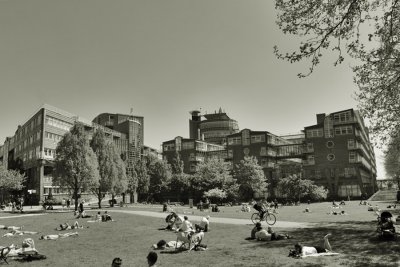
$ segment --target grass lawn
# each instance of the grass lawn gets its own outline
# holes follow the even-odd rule
[[[168,250],[162,251],[157,251],[159,258],[158,266],[400,266],[400,238],[396,241],[382,241],[377,238],[376,229],[376,217],[372,212],[368,212],[366,206],[359,206],[357,202],[349,202],[344,210],[351,215],[343,216],[327,215],[329,203],[312,204],[309,206],[312,212],[308,214],[302,212],[306,205],[279,209],[278,220],[306,222],[317,222],[316,226],[312,228],[290,229],[274,229],[278,231],[288,232],[294,239],[278,241],[262,242],[244,240],[250,233],[252,226],[249,220],[249,225],[236,225],[212,223],[212,217],[249,218],[249,213],[237,213],[238,207],[231,207],[223,208],[223,212],[212,214],[211,223],[212,232],[207,233],[203,242],[208,245],[209,250],[200,252],[186,252],[174,253]],[[10,266],[110,266],[113,257],[122,257],[124,266],[146,266],[146,258],[152,244],[162,239],[167,241],[175,240],[176,236],[172,232],[156,230],[165,225],[164,220],[159,218],[147,217],[117,212],[118,208],[108,210],[116,222],[102,223],[86,223],[87,219],[79,219],[80,223],[84,224],[85,228],[78,230],[79,236],[56,240],[38,240],[39,235],[34,236],[36,247],[41,253],[47,256],[46,260],[26,263],[9,260]],[[1,213],[0,224],[9,225],[24,225],[25,230],[38,231],[44,234],[51,234],[60,233],[52,229],[62,222],[68,222],[72,224],[75,220],[72,213],[50,213],[43,215],[25,217],[1,218],[11,214]],[[324,235],[328,232],[332,234],[330,241],[334,250],[340,253],[340,256],[321,257],[301,259],[295,259],[287,257],[289,251],[297,241],[307,245],[322,245]],[[20,245],[23,239],[30,236],[9,237],[1,237],[1,245],[8,245],[12,243]],[[149,210],[160,211],[162,206],[152,208],[148,206],[139,208]],[[207,214],[199,211],[194,210],[195,215]],[[126,209],[138,210],[139,207],[135,206]],[[1,236],[8,231],[0,230]],[[88,213],[95,214],[94,210]]]

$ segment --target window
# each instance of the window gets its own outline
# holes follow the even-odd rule
[[[328,154],[327,157],[328,160],[331,161],[335,160],[335,155],[333,154]]]
[[[349,152],[349,162],[352,163],[356,162],[356,153],[354,152]]]
[[[72,124],[68,122],[58,119],[48,116],[46,118],[46,124],[62,129],[68,131],[72,126]]]
[[[354,139],[348,139],[348,148],[355,148],[355,143]]]
[[[309,165],[314,165],[315,164],[315,160],[314,155],[309,155],[308,154],[307,159]]]
[[[242,134],[243,145],[249,145],[250,143],[250,134],[249,130],[244,130],[243,129]]]
[[[191,142],[183,142],[182,145],[182,150],[193,149],[194,149],[194,143],[193,141]]]
[[[321,171],[319,170],[315,170],[315,177],[316,179],[320,179],[322,176],[321,175]]]
[[[314,151],[313,144],[314,143],[307,143],[307,151],[311,151],[310,152]]]
[[[311,129],[313,130],[308,130],[306,131],[307,137],[308,138],[323,137],[323,129]]]
[[[349,167],[344,169],[345,173],[345,177],[347,177],[348,178],[356,175],[356,171],[354,167]]]
[[[267,155],[267,151],[266,147],[261,147],[260,154],[260,156],[266,156]]]
[[[228,138],[228,145],[240,145],[241,143],[241,137],[232,137]]]
[[[334,115],[334,121],[337,122],[347,122],[351,120],[351,112],[349,111],[344,112],[335,114]]]
[[[256,143],[265,142],[265,135],[255,135],[251,136],[251,143]]]
[[[339,127],[336,127],[335,130],[335,135],[344,135],[353,134],[353,130],[352,126],[343,126]]]
[[[244,148],[243,152],[245,156],[248,156],[250,151],[249,148],[245,147],[247,148]]]
[[[330,140],[331,141],[327,141],[326,144],[327,148],[333,148],[334,146],[334,142]]]
[[[229,158],[233,158],[233,150],[228,150],[228,155],[227,153],[228,157]]]

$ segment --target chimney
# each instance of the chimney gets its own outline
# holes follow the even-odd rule
[[[323,124],[325,119],[326,115],[325,113],[321,113],[316,115],[317,119],[317,124]]]

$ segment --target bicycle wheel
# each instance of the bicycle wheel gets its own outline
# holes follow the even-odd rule
[[[265,217],[265,219],[268,225],[274,225],[276,221],[276,216],[273,214],[266,214]]]
[[[254,213],[253,215],[252,213],[251,219],[254,224],[258,223],[256,222],[261,222],[261,219],[259,213]]]

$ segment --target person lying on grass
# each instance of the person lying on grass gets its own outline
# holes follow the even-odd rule
[[[304,246],[300,244],[299,243],[295,244],[294,248],[295,249],[290,251],[289,256],[296,257],[300,257],[302,258],[312,256],[323,256],[338,255],[338,253],[333,252],[332,248],[328,239],[328,237],[332,234],[328,234],[324,236],[324,247],[318,246]]]
[[[23,228],[23,226],[10,226],[0,225],[0,229],[11,230],[22,230]]]
[[[16,230],[12,230],[12,231],[3,235],[3,237],[5,237],[20,236],[25,234],[32,235],[36,234],[39,232],[29,231],[24,231]]]
[[[43,235],[38,239],[41,240],[56,240],[60,238],[64,238],[72,236],[77,236],[80,234],[77,232],[73,232],[75,233],[70,232],[72,233],[59,234],[47,235]]]
[[[76,222],[72,225],[67,224],[69,223],[60,224],[55,230],[60,231],[76,229],[82,229],[83,227],[83,225],[79,225],[78,221],[74,221]]]

